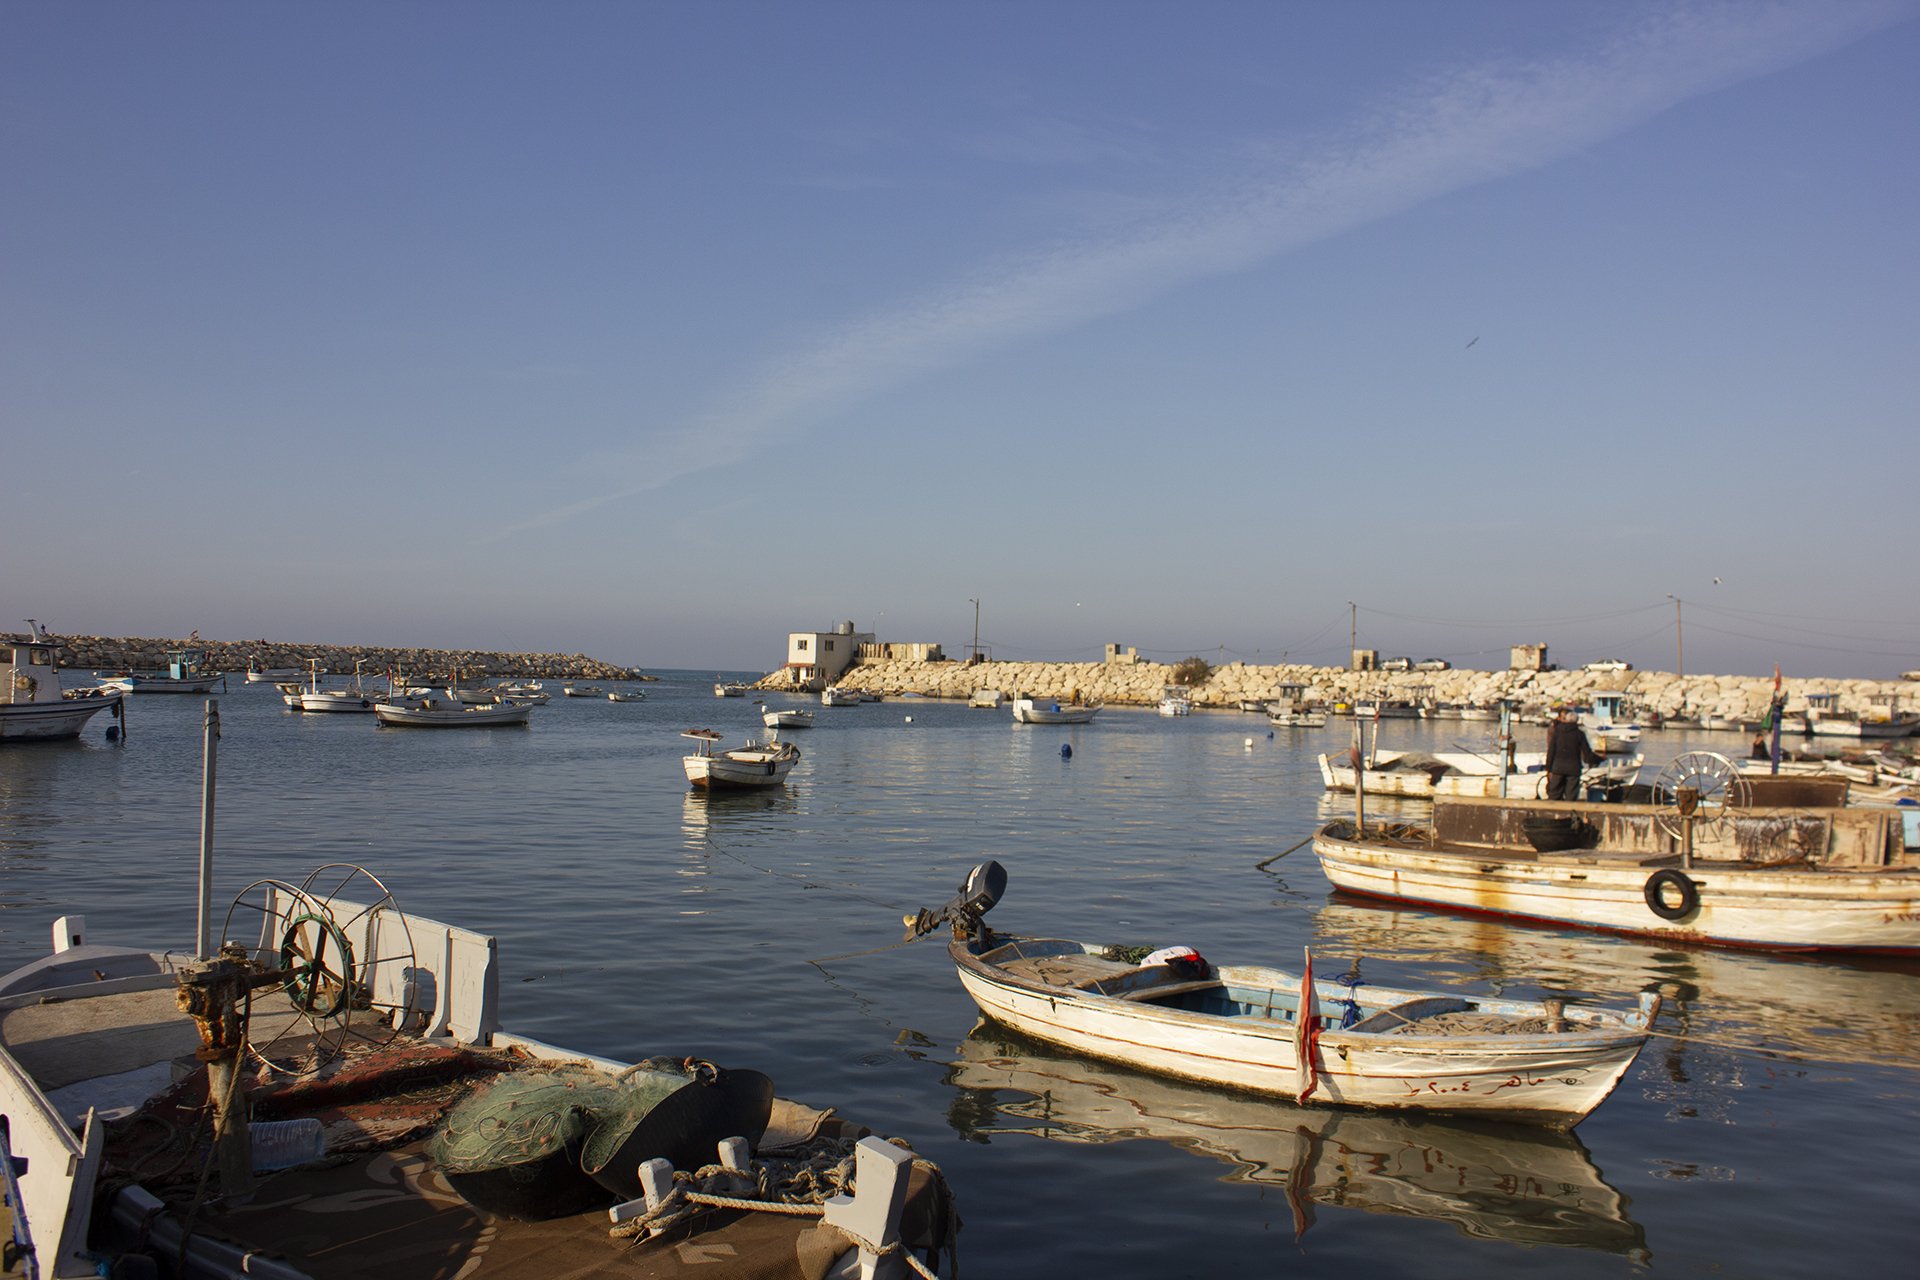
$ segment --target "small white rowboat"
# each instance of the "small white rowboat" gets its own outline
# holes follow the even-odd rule
[[[909,919],[910,933],[927,933],[945,919],[955,926],[949,951],[963,986],[986,1016],[1037,1039],[1143,1070],[1315,1104],[1463,1114],[1566,1129],[1576,1124],[1611,1093],[1643,1046],[1661,1000],[1646,992],[1632,1012],[1567,1007],[1562,1001],[1532,1002],[1314,981],[1309,957],[1304,976],[1260,966],[1213,966],[1194,954],[1134,959],[1100,947],[1065,940],[1000,937],[986,928],[983,918],[1005,887],[1005,871],[992,861],[974,869],[959,896],[945,907]],[[1304,1026],[1296,1019],[1305,995],[1313,1015]]]

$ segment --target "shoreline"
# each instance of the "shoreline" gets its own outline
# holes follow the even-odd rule
[[[572,655],[277,642],[80,636],[53,636],[59,668],[109,671],[165,669],[169,650],[194,649],[205,653],[207,669],[243,676],[251,664],[263,668],[295,668],[305,677],[311,661],[318,660],[324,674],[352,674],[356,661],[375,672],[394,668],[403,672],[566,679],[651,681],[658,678],[580,654]]]

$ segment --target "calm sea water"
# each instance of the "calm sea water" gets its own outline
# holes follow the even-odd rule
[[[216,917],[252,881],[349,861],[376,872],[404,908],[497,934],[502,948],[504,1020],[511,1029],[618,1059],[680,1052],[769,1072],[783,1093],[903,1136],[943,1166],[959,1198],[965,1273],[981,1276],[1456,1276],[1639,1274],[1792,1277],[1907,1275],[1920,1231],[1911,1203],[1920,1113],[1920,970],[1687,950],[1334,900],[1308,848],[1261,866],[1347,806],[1322,796],[1313,754],[1346,743],[1348,728],[1270,733],[1257,715],[1107,709],[1090,727],[1015,726],[1007,713],[913,699],[818,710],[787,787],[767,795],[705,799],[684,784],[681,729],[710,725],[740,739],[762,732],[752,701],[712,697],[714,672],[667,673],[640,704],[555,697],[524,730],[377,730],[368,717],[289,714],[270,687],[238,684],[219,700]],[[1146,944],[1190,943],[1212,959],[1294,964],[1311,943],[1320,973],[1522,996],[1553,992],[1624,1006],[1649,987],[1668,997],[1659,1033],[1618,1090],[1571,1138],[1437,1121],[1402,1121],[1250,1101],[1083,1062],[978,1024],[936,937],[898,948],[901,914],[946,900],[973,864],[991,856],[1012,873],[993,923],[1010,931]],[[106,744],[99,720],[77,745],[0,750],[0,968],[45,954],[53,917],[81,911],[95,939],[192,946],[204,699],[144,694],[133,701],[125,744]],[[1384,745],[1443,748],[1481,734],[1483,725],[1391,725]],[[1648,737],[1655,761],[1695,746],[1740,752],[1738,736]]]

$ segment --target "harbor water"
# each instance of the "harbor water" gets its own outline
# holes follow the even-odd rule
[[[841,709],[770,693],[770,703],[813,708],[814,728],[786,733],[804,753],[784,788],[710,799],[686,786],[683,729],[712,726],[736,744],[765,734],[752,698],[714,698],[713,682],[757,673],[666,672],[639,703],[554,696],[525,729],[378,729],[370,716],[289,713],[271,686],[234,683],[219,704],[214,927],[249,883],[352,862],[379,876],[402,908],[497,936],[508,1028],[610,1058],[687,1054],[769,1073],[780,1092],[902,1137],[946,1171],[963,1218],[960,1263],[969,1277],[1506,1277],[1549,1265],[1561,1276],[1871,1277],[1909,1274],[1920,1233],[1912,1177],[1920,1144],[1920,967],[1887,961],[1794,959],[1675,947],[1336,899],[1303,840],[1352,801],[1323,795],[1314,755],[1348,745],[1350,725],[1271,731],[1258,714],[1106,708],[1090,726],[1014,725],[1008,712],[907,697]],[[948,899],[974,863],[1002,861],[1011,885],[990,919],[1001,930],[1151,946],[1188,943],[1211,960],[1297,966],[1308,945],[1320,977],[1630,1007],[1642,989],[1666,998],[1655,1035],[1616,1093],[1572,1134],[1302,1108],[1179,1084],[1087,1061],[980,1024],[936,937],[901,947],[901,916]],[[130,701],[125,742],[108,743],[100,716],[78,742],[0,750],[0,969],[44,955],[56,916],[84,913],[91,938],[190,950],[195,936],[205,698],[140,694]],[[1485,742],[1486,724],[1388,722],[1380,745],[1432,750]],[[1647,734],[1652,762],[1695,748],[1743,753],[1739,734]]]

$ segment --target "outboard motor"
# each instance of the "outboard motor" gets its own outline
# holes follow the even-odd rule
[[[1007,884],[1007,872],[997,861],[990,860],[976,866],[970,871],[955,897],[937,909],[922,908],[913,916],[903,917],[908,939],[924,936],[944,922],[951,922],[958,937],[979,930],[984,915],[1003,897]]]

